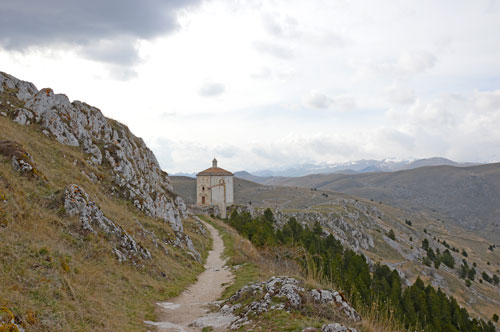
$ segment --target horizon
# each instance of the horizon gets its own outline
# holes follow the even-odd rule
[[[131,1],[102,3],[91,1],[85,5],[69,2],[0,4],[0,9],[6,18],[0,22],[0,70],[34,84],[39,88],[50,87],[74,100],[81,100],[101,109],[104,115],[124,123],[152,149],[161,165],[169,173],[192,173],[204,169],[215,155],[224,169],[253,171],[290,168],[306,164],[317,165],[365,160],[446,158],[458,162],[487,163],[500,161],[500,43],[496,34],[500,29],[500,3],[496,1],[442,1],[411,1],[403,5],[385,1],[369,2],[323,1],[229,2],[221,1],[182,0],[174,2],[153,1],[139,5]],[[66,29],[58,28],[61,17],[74,23]]]
[[[360,173],[365,173],[364,169],[357,171],[346,166],[351,165],[355,165],[360,162],[382,162],[393,163],[402,167],[418,161],[423,161],[435,159],[443,159],[447,161],[463,165],[456,167],[466,167],[499,163],[500,161],[495,161],[483,163],[466,161],[464,162],[459,162],[441,157],[430,157],[428,158],[414,158],[405,160],[388,158],[380,160],[370,159],[363,159],[345,162],[345,163],[298,164],[290,165],[285,165],[273,168],[268,168],[249,170],[251,169],[228,170],[235,174],[238,173],[245,172],[255,176],[275,176],[298,177],[311,174],[329,174],[338,173],[340,174],[345,171]],[[184,176],[195,177],[197,173],[205,169],[205,168],[191,172],[169,172],[169,176]],[[317,167],[326,168],[341,167],[344,166],[346,167],[330,172],[324,170],[319,173],[315,173],[311,170],[306,169],[306,167]],[[298,171],[302,170],[305,175],[262,175],[265,173],[282,173],[294,170]],[[387,169],[386,172],[391,172],[405,169],[397,167],[393,169]],[[381,170],[377,171],[378,170],[370,171],[368,172],[385,172]],[[443,166],[444,164],[439,163],[436,165],[431,166]],[[419,166],[415,168],[426,167],[424,166]]]

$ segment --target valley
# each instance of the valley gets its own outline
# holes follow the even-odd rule
[[[460,303],[479,316],[488,319],[496,312],[500,304],[500,286],[476,280],[469,289],[466,284],[465,280],[458,277],[463,258],[467,260],[469,265],[475,263],[479,275],[484,271],[489,275],[500,275],[500,250],[488,250],[493,241],[456,224],[449,223],[442,219],[432,218],[427,212],[420,213],[414,209],[403,209],[386,204],[382,202],[326,190],[297,187],[260,184],[236,177],[234,186],[236,203],[242,207],[240,211],[250,211],[255,215],[261,214],[265,208],[271,208],[279,225],[283,225],[292,216],[300,222],[311,226],[318,220],[325,232],[333,234],[356,251],[364,253],[374,263],[381,262],[400,272],[408,284],[413,283],[418,276],[424,280],[456,297]],[[430,242],[432,249],[442,252],[449,248],[456,248],[458,252],[451,251],[455,261],[455,268],[451,269],[441,264],[439,269],[423,264],[427,252],[421,248],[424,239]],[[189,204],[191,197],[195,197],[195,179],[188,177],[180,177],[172,176],[171,180],[174,188]],[[386,236],[391,229],[395,234],[395,241]],[[461,250],[467,251],[467,258],[462,255]]]

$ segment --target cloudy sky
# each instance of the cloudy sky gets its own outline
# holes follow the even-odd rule
[[[169,172],[194,172],[208,167],[214,155],[223,167],[235,171],[284,167],[306,163],[331,163],[362,159],[446,157],[454,160],[482,162],[500,161],[500,0],[418,0],[412,1],[300,0],[110,0],[106,1],[48,0],[43,2],[27,0],[0,0],[0,70],[36,84],[38,88],[50,87],[74,100],[81,100],[100,108],[105,115],[125,123],[152,148],[164,169]]]

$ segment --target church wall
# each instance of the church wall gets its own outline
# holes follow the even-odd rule
[[[221,180],[225,182],[226,184],[226,192],[227,190],[227,176],[211,176],[210,183],[211,181],[211,184],[212,204],[223,204],[225,200],[224,197],[224,187],[225,186],[219,185]],[[226,206],[227,204],[227,196],[226,198]]]
[[[234,176],[226,176],[226,189],[227,187],[226,194],[226,200],[227,206],[232,205],[234,202]]]
[[[197,179],[197,205],[202,205],[202,196],[206,196],[205,203],[207,205],[211,204],[212,199],[211,196],[211,190],[207,189],[210,187],[210,176],[198,176]]]
[[[225,218],[226,207],[232,205],[234,201],[234,176],[210,175],[202,175],[197,177],[197,205],[201,206],[204,205],[217,205],[221,212],[221,216]],[[224,181],[225,185],[221,185],[221,181]],[[205,195],[205,202],[201,199]]]

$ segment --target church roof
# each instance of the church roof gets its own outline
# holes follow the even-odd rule
[[[198,173],[197,176],[209,175],[228,176],[233,176],[233,173],[230,172],[219,167],[211,167],[207,169]]]

